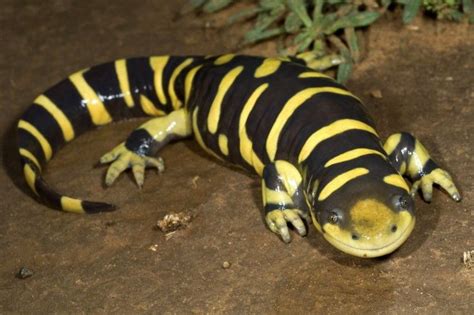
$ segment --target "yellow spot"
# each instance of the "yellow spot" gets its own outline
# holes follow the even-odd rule
[[[25,164],[24,167],[24,173],[25,179],[28,185],[31,189],[36,195],[39,195],[37,191],[35,186],[36,178],[36,174],[33,170],[29,164]]]
[[[95,91],[91,88],[84,78],[83,73],[88,70],[85,70],[77,72],[69,77],[70,80],[74,85],[83,99],[82,101],[86,106],[91,116],[92,120],[95,125],[103,125],[111,122],[112,118],[105,107],[102,101],[98,96]]]
[[[235,56],[235,54],[226,54],[221,56],[220,56],[214,61],[214,65],[222,65],[227,63],[231,61]]]
[[[385,156],[383,154],[376,150],[364,148],[359,148],[351,150],[350,150],[339,155],[329,160],[324,166],[324,167],[328,167],[332,165],[352,160],[358,158],[362,156],[374,154],[383,157],[385,160]]]
[[[399,171],[402,175],[405,174],[407,166],[406,167],[406,163],[407,162],[403,161],[400,166],[400,170]]]
[[[150,60],[150,65],[154,72],[154,86],[159,100],[162,105],[166,105],[167,101],[164,91],[163,74],[164,69],[169,60],[169,56],[158,56],[156,57],[151,57]]]
[[[417,140],[416,139],[415,144],[414,151],[409,159],[408,164],[408,172],[411,177],[415,177],[417,175],[422,171],[424,166],[428,161],[430,158],[430,156],[428,152],[424,146]]]
[[[135,105],[131,94],[128,76],[128,73],[125,59],[115,60],[115,69],[120,88],[125,101],[126,105],[131,108]]]
[[[298,161],[301,162],[305,160],[314,150],[321,142],[334,136],[341,133],[351,130],[363,130],[373,134],[377,136],[376,131],[370,126],[364,123],[357,120],[349,119],[340,119],[318,130],[309,137],[306,141],[299,155]]]
[[[203,149],[207,152],[215,157],[220,160],[222,160],[222,158],[217,154],[207,147],[203,140],[197,124],[198,107],[196,107],[193,112],[192,117],[192,124],[193,132],[195,136],[196,140]]]
[[[263,187],[263,201],[264,205],[270,204],[274,204],[278,205],[281,204],[292,205],[293,203],[291,197],[284,191],[278,191],[272,190],[266,187],[266,185],[263,180],[262,189]]]
[[[39,95],[33,102],[41,106],[48,111],[58,124],[62,131],[64,138],[67,142],[73,139],[75,135],[73,127],[71,123],[67,117],[49,98],[44,95]]]
[[[315,72],[313,71],[311,72],[304,72],[299,75],[298,78],[323,78],[332,79],[331,77],[319,72]]]
[[[337,190],[343,186],[350,181],[369,173],[369,170],[365,168],[356,168],[349,171],[343,173],[337,176],[328,183],[324,187],[319,195],[318,200],[322,201],[326,199]]]
[[[182,106],[182,102],[177,98],[175,90],[175,81],[178,76],[183,70],[183,69],[189,65],[193,62],[193,58],[188,58],[185,60],[179,65],[175,68],[170,78],[168,89],[168,91],[174,109],[178,109]]]
[[[142,109],[147,115],[152,116],[163,116],[167,114],[163,111],[164,110],[157,109],[151,101],[144,95],[140,95],[140,102]]]
[[[185,104],[188,104],[189,99],[192,89],[193,85],[193,81],[195,76],[197,72],[202,66],[203,65],[199,65],[199,66],[192,68],[186,76],[185,81]]]
[[[301,175],[295,166],[290,163],[286,161],[281,160],[277,160],[275,163],[275,167],[277,171],[279,177],[282,181],[284,185],[286,190],[290,196],[293,196],[302,181]]]
[[[38,168],[40,170],[41,170],[41,166],[39,162],[35,156],[29,151],[23,148],[20,148],[19,151],[20,155],[27,158],[33,162]]]
[[[266,58],[262,63],[256,70],[254,76],[257,78],[265,77],[274,73],[277,71],[282,62],[281,60],[273,58]]]
[[[268,88],[269,84],[266,83],[261,85],[254,91],[245,104],[240,115],[239,123],[239,127],[240,151],[242,158],[248,163],[253,166],[257,173],[261,175],[264,167],[263,164],[253,150],[253,142],[249,139],[246,128],[246,123],[250,114],[254,107],[257,101],[263,92]]]
[[[280,60],[284,62],[291,62],[291,59],[289,57],[285,56],[283,56],[279,57]]]
[[[52,156],[52,149],[50,144],[46,138],[39,132],[37,128],[28,122],[23,120],[19,120],[18,127],[27,131],[34,137],[35,137],[40,144],[44,153],[46,160],[50,160]]]
[[[316,88],[311,88],[305,89],[297,93],[292,97],[288,100],[280,112],[271,129],[266,143],[266,149],[271,161],[273,161],[275,157],[279,138],[281,131],[288,120],[295,111],[306,101],[315,95],[321,93],[330,93],[355,97],[350,93],[344,90],[339,88],[327,87],[320,87]],[[311,106],[318,106],[315,104]]]
[[[350,210],[350,216],[353,228],[357,234],[369,239],[377,237],[377,236],[390,233],[391,224],[396,223],[396,214],[384,204],[374,199],[365,199],[357,201],[355,205]]]
[[[398,174],[392,174],[384,177],[383,181],[388,184],[394,186],[401,188],[406,191],[409,191],[409,189],[403,177]]]
[[[218,144],[221,151],[225,156],[228,156],[229,152],[228,147],[228,139],[226,135],[222,134],[220,134],[218,138]]]
[[[82,201],[78,199],[74,199],[69,197],[63,196],[60,201],[62,209],[65,211],[77,213],[84,213],[84,210],[82,206]]]
[[[183,108],[172,112],[167,115],[155,118],[148,121],[141,125],[138,129],[144,129],[152,136],[154,140],[158,142],[162,142],[166,137],[170,135],[174,135],[184,137],[191,135],[192,131],[191,122],[191,118],[186,109]],[[123,150],[127,151],[125,147],[120,147],[124,149]]]
[[[221,108],[224,97],[227,92],[230,88],[237,77],[243,70],[245,68],[242,66],[238,66],[230,71],[225,75],[220,83],[215,97],[212,103],[209,111],[207,123],[209,132],[213,134],[216,133],[220,117]]]
[[[396,133],[396,134],[391,135],[386,141],[384,145],[384,149],[388,155],[392,154],[395,149],[399,144],[401,139],[401,135],[400,133]]]

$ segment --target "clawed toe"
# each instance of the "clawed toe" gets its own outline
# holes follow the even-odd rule
[[[112,163],[108,169],[105,178],[105,183],[107,186],[111,186],[121,173],[127,169],[131,168],[133,175],[138,187],[140,188],[144,185],[145,169],[147,167],[152,167],[157,169],[160,174],[164,169],[164,164],[162,158],[154,158],[146,156],[141,156],[127,149],[123,143],[101,157],[100,162],[103,164]]]
[[[457,202],[461,200],[461,196],[451,177],[448,172],[442,169],[438,168],[430,173],[424,176],[413,184],[411,191],[412,196],[414,196],[420,187],[421,188],[423,199],[428,202],[431,202],[433,189],[433,184],[437,184],[445,190],[449,194],[451,198]]]
[[[271,231],[281,236],[282,240],[286,243],[291,242],[291,238],[288,227],[288,223],[291,223],[297,232],[301,236],[305,236],[307,232],[306,227],[302,219],[298,210],[292,209],[287,209],[283,210],[274,210],[266,214],[266,222]]]

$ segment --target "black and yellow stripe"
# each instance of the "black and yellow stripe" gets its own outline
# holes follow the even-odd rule
[[[90,129],[126,118],[149,116],[163,116],[174,109],[176,101],[182,98],[184,76],[181,72],[188,66],[194,66],[193,62],[200,58],[173,57],[163,56],[159,57],[124,59],[100,65],[74,73],[39,96],[21,118],[18,124],[18,137],[19,151],[22,158],[25,179],[32,190],[53,207],[67,211],[80,213],[84,212],[91,213],[112,210],[115,206],[104,203],[83,201],[58,194],[45,183],[40,174],[43,167],[63,145]],[[142,134],[134,138],[143,138]]]
[[[265,58],[228,54],[208,57],[185,56],[181,57],[161,56],[117,60],[75,73],[40,95],[18,123],[19,145],[28,184],[35,192],[59,208],[75,212],[89,212],[111,208],[103,203],[89,203],[57,194],[50,189],[39,176],[42,167],[62,145],[90,129],[124,118],[146,116],[165,116],[172,112],[183,111],[187,117],[179,120],[189,122],[191,126],[179,126],[180,131],[175,135],[181,137],[193,132],[196,139],[204,149],[217,157],[253,170],[262,176],[266,167],[277,161],[285,161],[295,166],[302,175],[302,190],[316,196],[315,201],[332,202],[350,187],[367,185],[375,181],[401,191],[408,189],[397,173],[408,173],[415,181],[420,174],[428,172],[437,166],[421,148],[421,144],[403,134],[392,139],[384,150],[372,120],[357,97],[332,79],[305,66],[304,60],[297,58]],[[154,132],[166,125],[164,120],[134,131],[125,142],[126,149],[139,155],[151,155],[168,142],[169,138],[158,140]],[[416,169],[407,157],[399,158],[401,146],[420,153],[424,169]]]

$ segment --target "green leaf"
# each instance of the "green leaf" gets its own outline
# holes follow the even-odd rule
[[[324,0],[313,0],[314,9],[313,10],[313,23],[314,23],[319,20],[322,16],[322,9],[324,4]]]
[[[294,33],[298,32],[298,30],[300,30],[302,23],[301,19],[293,12],[290,12],[287,16],[285,20],[284,27],[286,32],[291,34]]]
[[[351,27],[355,28],[358,27],[362,27],[371,24],[380,17],[380,13],[376,12],[363,12],[359,13],[353,13],[347,16],[342,17],[335,21],[328,27],[323,32],[328,35],[333,33],[342,28]]]
[[[351,55],[352,59],[356,64],[359,60],[360,56],[360,52],[357,37],[355,31],[353,27],[348,27],[344,29],[345,38],[349,48]]]
[[[246,20],[250,18],[251,18],[257,14],[262,11],[262,9],[257,7],[253,7],[255,8],[251,8],[243,10],[231,16],[227,19],[227,24],[232,24]]]
[[[208,13],[212,13],[220,10],[223,9],[228,6],[234,1],[231,0],[208,0],[204,6],[203,9],[204,12]]]
[[[312,23],[311,19],[308,14],[305,2],[305,0],[287,0],[287,4],[291,11],[293,12],[299,17],[306,27],[311,27]]]
[[[467,14],[474,13],[473,2],[472,0],[463,0],[462,3],[463,12]]]
[[[346,83],[350,76],[352,71],[353,66],[352,62],[348,53],[342,53],[342,57],[345,61],[345,63],[340,64],[338,68],[336,78],[337,78],[337,82],[342,84]]]
[[[318,57],[321,57],[325,55],[326,53],[326,45],[325,40],[324,40],[320,38],[316,38],[313,45],[313,50],[314,54]]]
[[[262,31],[268,28],[273,23],[277,20],[286,12],[285,7],[280,7],[272,10],[268,13],[263,13],[259,14],[254,29],[257,30]]]
[[[285,0],[260,0],[259,2],[259,6],[264,9],[269,10],[271,10],[281,6],[285,6]]]
[[[202,6],[206,1],[207,0],[189,0],[189,4],[191,5],[192,9],[196,9]]]
[[[418,12],[421,5],[421,0],[411,0],[406,2],[402,16],[402,19],[405,24],[408,24],[414,19]]]
[[[285,30],[282,28],[273,28],[271,29],[262,31],[262,30],[257,29],[251,30],[246,33],[244,37],[244,44],[250,44],[266,39],[282,34]]]

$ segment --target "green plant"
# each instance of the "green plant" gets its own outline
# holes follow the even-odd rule
[[[241,44],[250,45],[271,38],[279,37],[278,53],[282,55],[295,55],[306,60],[310,66],[321,71],[338,66],[336,79],[343,84],[349,77],[354,63],[358,62],[360,58],[360,42],[357,30],[372,24],[390,7],[403,6],[402,18],[404,23],[410,23],[417,14],[423,9],[434,14],[440,19],[447,19],[459,21],[467,16],[472,20],[473,9],[472,0],[300,0],[254,0],[250,1],[234,0],[189,0],[190,10],[198,10],[208,13],[213,13],[238,2],[245,2],[247,6],[228,18],[228,25],[249,20],[254,20],[254,27],[245,33]]]

